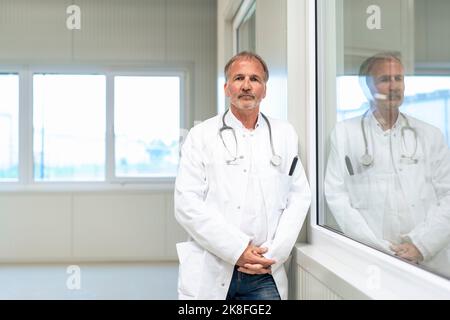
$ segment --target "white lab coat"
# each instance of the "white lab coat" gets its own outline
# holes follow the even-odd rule
[[[189,241],[176,244],[180,263],[178,285],[179,299],[225,299],[228,291],[235,264],[251,240],[240,228],[241,216],[239,208],[245,201],[248,178],[241,165],[226,165],[225,160],[230,158],[218,134],[222,123],[221,115],[205,121],[191,129],[182,148],[180,164],[175,186],[175,216],[177,220],[190,236]],[[261,172],[260,182],[267,213],[267,242],[262,245],[270,249],[264,256],[278,261],[272,267],[272,273],[281,298],[286,300],[288,286],[286,273],[283,264],[288,258],[304,221],[310,204],[310,189],[300,160],[293,176],[289,178],[288,173],[293,157],[298,153],[298,138],[293,127],[285,121],[269,119],[272,127],[273,142],[276,153],[282,157],[282,165],[277,168],[270,165],[271,152],[266,121],[260,121],[267,138],[267,143],[262,147],[264,156],[259,161]],[[234,140],[229,130],[224,136],[228,148],[234,153]],[[237,134],[238,144],[242,145],[241,137]]]
[[[382,137],[370,133],[369,127],[377,120],[368,114],[365,127],[369,144],[369,152],[374,158],[374,164],[369,168],[364,168],[359,160],[364,153],[364,143],[361,127],[361,116],[338,123],[331,135],[331,146],[325,180],[325,192],[327,203],[341,230],[345,235],[392,253],[389,248],[391,241],[384,236],[393,228],[389,223],[397,218],[389,214],[387,199],[403,199],[397,204],[408,216],[401,221],[411,221],[411,227],[402,225],[396,227],[407,229],[399,236],[402,242],[412,242],[420,251],[424,257],[422,264],[431,270],[446,276],[450,275],[450,152],[441,132],[437,128],[407,115],[411,127],[416,130],[418,142],[416,157],[419,159],[417,164],[400,163],[400,156],[406,150],[402,147],[401,128],[406,122],[400,117],[391,134],[392,148],[374,150],[372,141]],[[393,174],[383,173],[376,166],[383,162],[382,159],[391,159],[391,149],[395,168]],[[411,154],[414,144],[414,138],[410,131],[405,131],[405,142]],[[349,175],[345,160],[345,155],[350,158],[354,171],[354,175]],[[400,189],[393,194],[395,180]]]

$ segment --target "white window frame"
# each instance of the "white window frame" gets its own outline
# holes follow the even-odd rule
[[[314,276],[326,286],[343,298],[380,299],[450,299],[450,282],[444,278],[362,244],[320,225],[318,219],[318,210],[323,207],[318,205],[318,200],[323,193],[317,181],[323,181],[323,177],[318,168],[323,168],[323,158],[321,164],[318,163],[317,152],[324,142],[317,139],[316,130],[322,130],[322,126],[316,127],[316,116],[321,119],[323,108],[316,106],[318,95],[316,89],[324,83],[316,83],[316,66],[318,74],[323,73],[324,52],[316,52],[316,0],[307,0],[298,13],[297,19],[305,22],[305,28],[299,32],[298,46],[306,55],[304,70],[307,75],[307,80],[304,86],[307,93],[307,100],[309,105],[308,120],[309,125],[307,134],[308,156],[308,173],[311,189],[316,196],[313,196],[310,212],[311,216],[308,225],[308,245],[297,245],[297,263],[308,272]],[[373,275],[379,279],[379,286],[372,286]],[[327,0],[317,0],[318,5],[324,5]],[[318,26],[318,35],[323,32]]]
[[[153,71],[138,71],[130,72],[122,71],[110,72],[107,76],[107,80],[110,84],[107,88],[107,109],[107,133],[107,164],[106,180],[115,183],[123,184],[132,183],[166,183],[174,181],[175,177],[117,177],[115,174],[115,140],[113,123],[114,119],[114,76],[137,76],[174,77],[179,77],[180,81],[180,117],[179,122],[180,128],[188,128],[188,124],[186,120],[186,111],[184,107],[184,97],[186,94],[185,86],[186,78],[184,73],[179,71]]]
[[[168,191],[174,188],[175,177],[115,177],[114,144],[114,93],[113,89],[115,76],[176,76],[180,78],[180,129],[189,129],[192,124],[192,118],[190,85],[192,74],[192,66],[179,64],[170,66],[166,65],[133,65],[104,66],[92,65],[72,65],[68,66],[40,65],[33,66],[23,65],[0,65],[0,72],[17,73],[19,76],[19,179],[15,182],[0,182],[0,192],[21,192],[25,191],[54,192],[92,191],[137,190],[155,190]],[[35,181],[33,173],[34,169],[33,146],[33,74],[46,74],[82,75],[104,75],[106,82],[106,108],[105,165],[105,181]]]
[[[19,137],[19,144],[18,148],[19,152],[18,157],[18,181],[8,181],[0,182],[0,186],[2,184],[17,184],[19,180],[20,182],[21,176],[21,147],[20,142],[22,130],[22,126],[23,120],[21,117],[23,108],[22,101],[21,93],[20,89],[22,84],[21,82],[22,76],[21,77],[22,74],[17,66],[7,66],[1,67],[0,65],[0,70],[2,74],[5,73],[15,74],[18,75],[19,79],[19,106],[18,115],[19,123],[18,127],[19,133],[18,131]]]
[[[244,20],[247,16],[249,11],[254,4],[256,4],[256,0],[243,0],[234,18],[233,17],[232,27],[233,33],[232,31],[233,37],[233,53],[236,54],[238,53],[238,29],[244,21]]]

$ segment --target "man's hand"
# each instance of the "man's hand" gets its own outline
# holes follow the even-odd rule
[[[400,257],[416,263],[423,261],[423,257],[422,255],[415,245],[411,243],[402,243],[404,244],[396,245],[391,245],[391,250],[393,250],[395,254],[396,255]]]
[[[275,263],[275,261],[271,259],[267,259],[262,255],[268,251],[268,249],[263,247],[258,247],[251,245],[249,245],[242,254],[238,260],[236,264],[239,266],[238,271],[249,274],[264,274],[271,273],[271,265]]]

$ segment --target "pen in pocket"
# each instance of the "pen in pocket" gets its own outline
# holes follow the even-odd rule
[[[295,156],[293,159],[289,172],[289,176],[292,176],[295,170],[296,164],[297,166],[298,156]]]
[[[350,158],[347,156],[345,156],[345,161],[347,169],[349,175],[352,176],[354,175],[354,171],[353,168]]]

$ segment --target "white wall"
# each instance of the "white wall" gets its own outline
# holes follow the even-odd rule
[[[188,117],[190,125],[196,120],[204,120],[216,114],[216,19],[217,9],[215,0],[77,0],[76,4],[81,8],[81,30],[69,31],[66,27],[66,8],[74,2],[70,0],[2,0],[0,4],[0,44],[0,66],[32,66],[86,66],[93,65],[112,66],[169,67],[178,66],[189,70]],[[0,192],[0,262],[15,263],[58,263],[137,261],[147,261],[147,267],[158,261],[177,261],[175,243],[186,239],[186,235],[173,218],[173,184],[160,190],[151,186],[116,188],[112,191],[102,191],[64,188],[57,191]],[[175,285],[165,288],[171,292],[161,292],[159,298],[175,297]],[[67,297],[59,291],[50,292],[44,284],[45,297]],[[167,281],[173,284],[176,280],[176,268],[173,268]],[[0,268],[0,278],[5,277],[12,269]],[[157,298],[157,285],[153,289],[155,294],[145,294],[141,297]],[[0,296],[7,298],[8,294],[0,290]],[[38,270],[31,267],[28,271]],[[11,293],[17,298],[21,296]]]
[[[430,72],[440,72],[448,74],[450,67],[450,41],[447,40],[450,38],[450,21],[449,17],[450,7],[450,2],[447,0],[437,0],[433,1],[419,0],[415,0],[414,6],[415,8],[415,42],[416,68],[420,71],[426,74]]]

